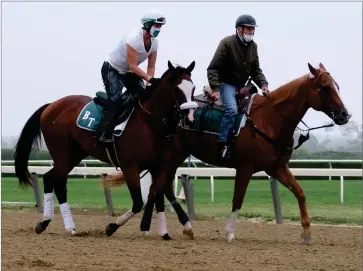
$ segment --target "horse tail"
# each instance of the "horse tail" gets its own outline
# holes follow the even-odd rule
[[[19,180],[19,185],[32,186],[31,176],[28,170],[28,163],[29,157],[33,146],[35,150],[39,150],[41,142],[40,118],[43,111],[51,104],[49,103],[42,106],[34,112],[32,116],[28,120],[23,128],[20,136],[16,145],[14,155],[15,174]]]

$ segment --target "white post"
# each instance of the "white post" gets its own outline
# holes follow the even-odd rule
[[[86,162],[82,161],[85,167],[87,167]],[[84,179],[86,179],[87,174],[84,174]]]
[[[175,174],[174,189],[174,194],[177,195],[179,194],[177,193],[178,191],[178,178],[177,174]]]
[[[344,201],[344,177],[342,176],[340,176],[340,200],[342,204]]]
[[[211,190],[211,201],[213,204],[214,200],[214,176],[212,175],[210,175]]]

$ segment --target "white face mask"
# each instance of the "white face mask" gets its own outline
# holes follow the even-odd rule
[[[246,42],[251,42],[253,39],[254,35],[247,34],[243,34],[243,37]]]
[[[157,37],[160,32],[160,28],[156,28],[155,26],[152,26],[150,30],[150,35],[153,37]]]
[[[237,31],[237,33],[241,41],[245,43],[245,42],[247,43],[252,41],[254,36],[252,33],[252,35],[248,34],[243,34],[243,38],[239,31]]]

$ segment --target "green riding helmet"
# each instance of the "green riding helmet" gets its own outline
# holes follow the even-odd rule
[[[159,11],[155,9],[153,9],[148,11],[142,16],[141,21],[142,25],[146,28],[149,28],[151,25],[155,23],[164,25],[166,22],[165,16]]]

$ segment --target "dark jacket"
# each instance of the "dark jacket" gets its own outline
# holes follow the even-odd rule
[[[262,71],[259,66],[259,59],[257,49],[257,45],[254,41],[250,42],[247,46],[242,43],[237,34],[233,34],[222,39],[207,69],[207,75],[209,84],[213,92],[219,91],[219,86],[221,82],[233,85],[239,87],[243,87],[250,76],[255,83],[261,88],[269,85]]]

